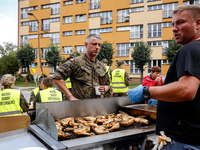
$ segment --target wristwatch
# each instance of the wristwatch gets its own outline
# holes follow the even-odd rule
[[[145,86],[143,88],[143,95],[145,100],[149,100],[150,99],[150,95],[149,90],[148,92],[149,87]]]

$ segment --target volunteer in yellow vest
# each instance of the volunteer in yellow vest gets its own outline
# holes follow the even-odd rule
[[[39,91],[44,89],[42,81],[43,79],[44,78],[40,78],[39,83],[39,87],[36,88],[31,91],[30,100],[29,99],[29,104],[30,106],[32,101],[33,102],[36,96]]]
[[[19,90],[13,89],[15,81],[15,77],[13,75],[9,74],[4,74],[1,80],[0,101],[0,117],[5,116],[22,115],[23,112],[28,112],[28,104],[22,93]]]
[[[53,89],[53,79],[49,77],[47,77],[43,79],[44,90],[38,92],[35,99],[33,103],[34,107],[35,107],[37,102],[49,102],[62,101],[62,93],[60,91]]]
[[[117,63],[117,69],[115,69],[112,73],[112,84],[113,96],[116,97],[123,96],[127,96],[128,92],[129,80],[129,76],[127,71],[123,69],[124,65],[124,61],[122,60],[118,60]]]
[[[102,62],[106,68],[106,72],[107,72],[109,76],[110,82],[112,81],[112,75],[113,69],[112,68],[108,66],[108,60],[106,59],[104,59],[100,62]]]

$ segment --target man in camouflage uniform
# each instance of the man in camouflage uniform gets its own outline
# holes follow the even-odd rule
[[[99,88],[100,93],[106,97],[110,96],[111,94],[109,77],[106,71],[106,69],[104,65],[99,61],[96,58],[100,50],[101,42],[101,37],[98,35],[94,34],[90,34],[86,39],[85,45],[86,49],[86,53],[84,55],[71,59],[63,64],[62,64],[60,68],[58,68],[53,77],[54,81],[59,89],[69,98],[69,100],[87,99],[94,98],[100,98],[100,95],[96,95],[94,86],[98,86],[101,85]],[[72,92],[69,91],[66,86],[64,80],[66,80],[69,76],[72,83]]]
[[[29,108],[28,104],[26,100],[21,92],[15,89],[13,89],[15,81],[15,77],[13,75],[9,74],[4,74],[1,80],[0,101],[0,104],[1,102],[0,109],[0,116],[15,115],[22,115],[23,112],[28,112]],[[17,103],[18,102],[20,103]]]
[[[29,99],[29,104],[30,106],[32,101],[33,102],[36,96],[39,91],[44,89],[44,87],[42,83],[43,78],[40,78],[39,83],[39,87],[36,88],[31,91],[30,100]]]

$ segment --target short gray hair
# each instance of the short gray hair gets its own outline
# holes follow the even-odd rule
[[[87,42],[89,41],[91,37],[93,37],[97,38],[101,40],[101,37],[99,35],[95,34],[89,34],[86,39],[86,43]]]
[[[180,12],[184,11],[188,11],[189,14],[192,20],[194,21],[199,18],[200,18],[200,8],[198,6],[190,5],[183,5],[176,7],[172,12],[172,16]]]

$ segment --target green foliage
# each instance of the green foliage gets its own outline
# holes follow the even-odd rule
[[[30,45],[28,44],[24,44],[26,45],[21,44],[17,54],[17,58],[20,62],[20,66],[23,68],[27,68],[26,67],[28,68],[29,81],[32,82],[33,82],[33,81],[30,75],[29,65],[31,65],[31,64],[35,59],[35,52],[34,48]]]
[[[14,75],[19,69],[20,68],[19,63],[15,55],[11,54],[7,54],[9,55],[4,55],[0,60],[0,72],[2,75],[5,74],[10,74]]]
[[[19,82],[24,82],[25,80],[25,78],[20,74],[18,74],[16,78],[16,81]]]
[[[45,53],[45,59],[49,66],[54,68],[54,70],[56,70],[56,66],[58,66],[61,61],[60,53],[59,50],[58,46],[54,44],[50,44],[49,47],[48,51]]]
[[[1,44],[0,47],[0,52],[1,56],[8,55],[14,53],[15,53],[16,49],[17,51],[17,46],[11,42],[10,43],[8,42],[3,42],[3,47]]]
[[[35,59],[35,51],[33,47],[31,45],[27,44],[25,45],[21,44],[19,50],[17,54],[17,58],[20,62],[20,66],[23,68],[27,67],[28,69],[30,64],[31,66],[31,64]]]
[[[34,78],[32,74],[30,74],[31,78],[30,80],[28,73],[26,76],[26,79],[30,82],[34,80]]]
[[[108,65],[111,65],[113,61],[112,62],[114,52],[114,48],[113,48],[111,43],[106,41],[105,41],[101,44],[101,48],[99,54],[98,53],[97,58],[100,62],[102,59],[107,59],[108,61]]]
[[[172,41],[169,42],[169,46],[167,47],[165,53],[164,51],[164,55],[166,55],[169,62],[170,64],[172,62],[174,58],[177,54],[178,52],[182,47],[182,45],[176,43],[173,37]]]
[[[134,63],[135,61],[135,65],[141,72],[141,84],[142,82],[143,77],[144,65],[146,65],[146,63],[150,61],[152,50],[148,44],[142,41],[138,42],[136,42],[135,45],[134,50],[131,55],[133,59]]]

